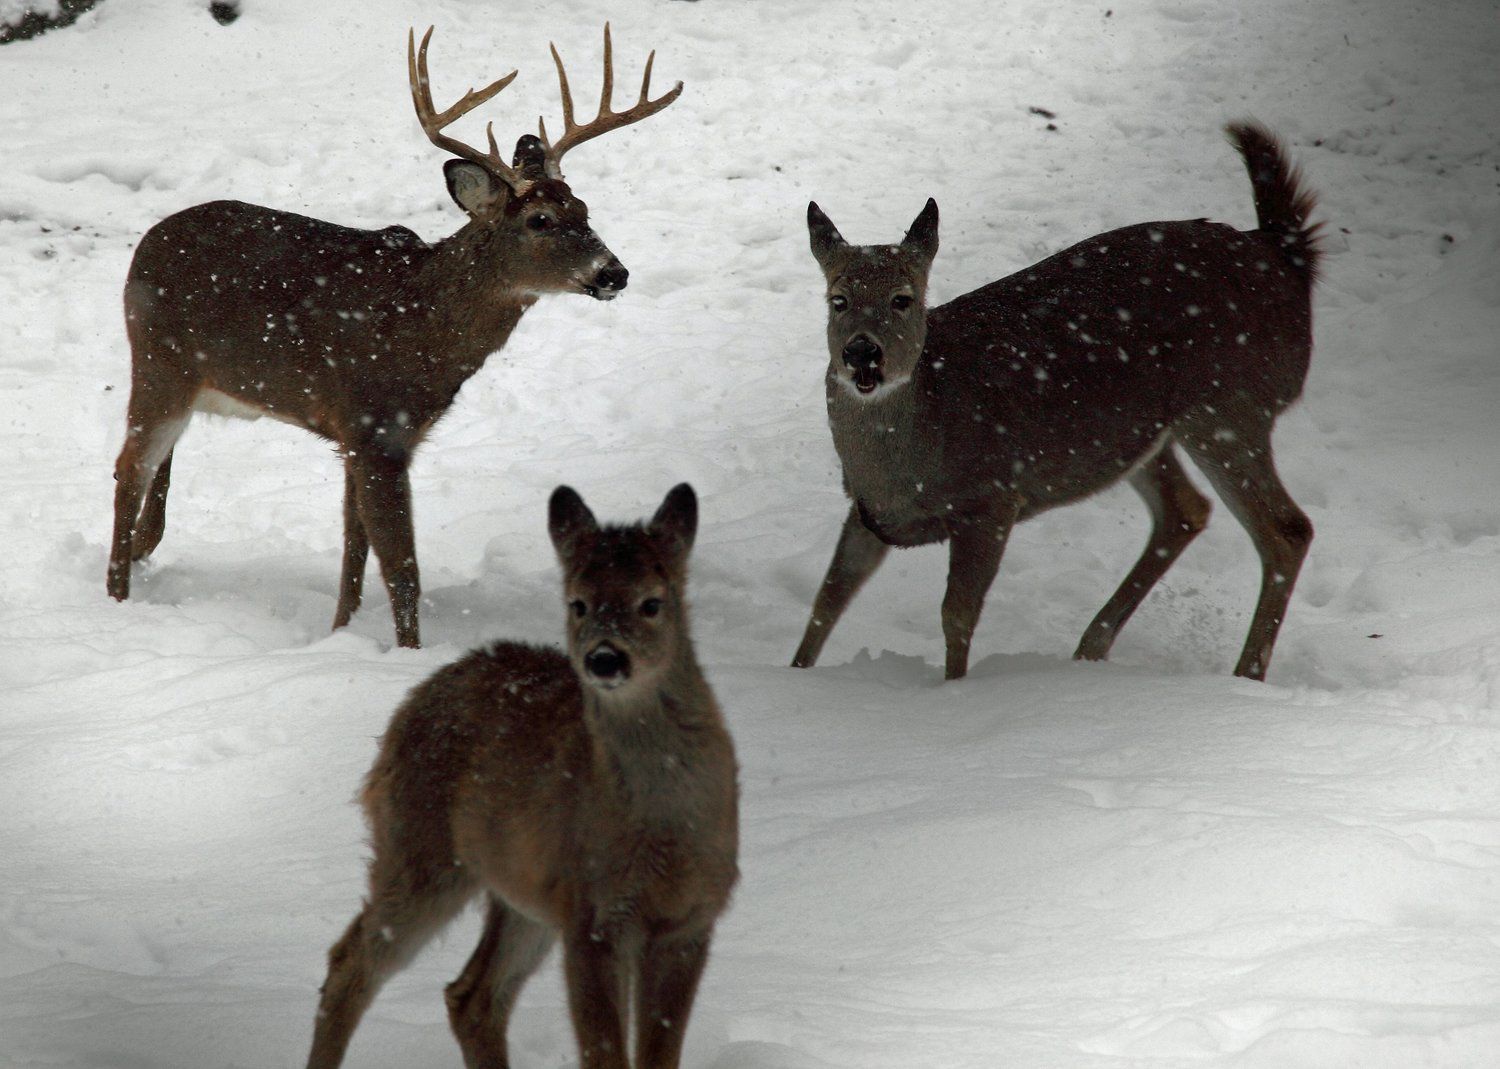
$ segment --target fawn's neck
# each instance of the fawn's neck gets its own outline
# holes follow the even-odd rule
[[[724,770],[720,766],[728,738],[714,696],[691,653],[677,661],[655,685],[623,699],[584,686],[584,719],[593,741],[593,760],[600,782],[612,788],[618,805],[646,820],[670,823],[697,818],[704,796]]]

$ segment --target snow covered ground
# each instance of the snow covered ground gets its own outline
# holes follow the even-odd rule
[[[241,21],[221,29],[195,0],[113,0],[69,30],[0,50],[0,423],[9,446],[0,460],[0,910],[0,1067],[300,1066],[327,948],[358,905],[365,851],[353,793],[404,690],[472,645],[499,636],[555,641],[563,616],[543,518],[547,493],[566,480],[609,519],[640,516],[685,478],[703,499],[693,586],[697,643],[737,735],[743,781],[743,883],[720,931],[689,1034],[687,1064],[701,1069],[1483,1067],[1500,1064],[1500,220],[1500,15],[1493,2],[1113,0],[1073,3],[576,0],[571,3],[247,0]],[[1320,196],[1330,250],[1308,391],[1277,431],[1281,472],[1319,531],[1265,685],[1230,677],[1254,601],[1259,564],[1223,507],[1099,666],[1067,659],[1082,629],[1139,552],[1148,524],[1124,488],[1017,530],[977,634],[970,678],[941,685],[941,549],[895,554],[835,631],[818,670],[786,669],[845,510],[822,407],[822,301],[801,217],[814,196],[853,241],[894,241],[930,194],[944,210],[933,297],[940,302],[1104,228],[1160,217],[1253,221],[1247,178],[1219,127],[1249,113],[1284,135]],[[434,150],[412,121],[403,57],[406,27],[437,24],[432,66],[439,100],[518,66],[522,76],[487,112],[509,140],[558,108],[545,43],[556,39],[586,100],[597,83],[598,26],[612,18],[622,86],[657,46],[657,84],[688,83],[668,112],[570,156],[569,178],[632,279],[619,302],[546,299],[468,387],[413,466],[427,648],[398,651],[379,584],[348,631],[329,635],[338,569],[340,468],[328,448],[289,427],[199,419],[178,446],[167,537],[123,605],[103,594],[112,484],[129,372],[118,297],[133,243],[170,211],[224,195],[371,228],[400,223],[433,238],[457,228]],[[439,994],[471,949],[478,918],[469,915],[384,991],[353,1041],[351,1066],[460,1065]],[[511,1033],[516,1069],[575,1066],[555,961],[528,987]]]

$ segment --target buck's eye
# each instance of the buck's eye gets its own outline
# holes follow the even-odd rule
[[[909,309],[913,303],[913,297],[906,294],[897,294],[891,298],[891,307],[896,310],[901,311]]]
[[[587,605],[582,599],[574,599],[569,604],[570,611],[575,618],[583,618],[587,613]]]
[[[639,608],[641,615],[648,617],[654,617],[658,615],[662,607],[662,600],[654,597],[643,600]]]
[[[841,295],[834,295],[829,298],[830,307],[835,311],[840,313],[848,308],[848,302],[847,298]]]
[[[550,228],[553,224],[553,220],[550,215],[543,213],[537,213],[528,217],[526,224],[529,228],[535,231],[542,231]]]

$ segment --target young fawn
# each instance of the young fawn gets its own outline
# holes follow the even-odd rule
[[[812,252],[827,277],[829,366],[826,377],[828,415],[851,507],[793,665],[813,666],[831,628],[891,547],[949,541],[949,575],[941,612],[948,680],[966,675],[972,634],[1013,524],[1126,479],[1147,503],[1154,525],[1144,553],[1083,635],[1074,657],[1103,660],[1120,628],[1206,522],[1211,504],[1190,484],[1172,446],[1181,445],[1249,533],[1263,563],[1262,589],[1235,674],[1261,680],[1314,529],[1283,487],[1271,457],[1273,422],[1301,393],[1311,353],[1311,295],[1320,259],[1312,196],[1272,135],[1256,123],[1235,123],[1226,129],[1249,171],[1260,228],[1246,232],[1204,220],[1146,223],[1104,233],[929,311],[924,307],[928,274],[938,246],[936,205],[931,199],[897,246],[850,246],[814,203],[807,210]]]
[[[737,879],[737,792],[735,755],[719,709],[693,653],[684,594],[698,507],[691,487],[673,488],[648,525],[600,527],[575,491],[561,486],[550,499],[549,531],[561,561],[568,609],[568,652],[502,642],[450,664],[413,690],[395,714],[362,794],[373,842],[368,901],[333,949],[318,1011],[309,1069],[330,1069],[340,1063],[352,1031],[382,982],[473,897],[485,894],[487,913],[480,945],[446,993],[450,1019],[469,1069],[505,1069],[507,1021],[521,986],[559,938],[572,1017],[585,1069],[626,1069],[627,1008],[634,999],[636,1069],[674,1069],[716,919]]]
[[[334,443],[344,460],[344,548],[334,628],[346,625],[359,605],[368,553],[373,546],[388,591],[399,645],[418,647],[419,578],[414,543],[408,468],[413,452],[453,402],[460,388],[505,341],[540,294],[569,292],[609,301],[625,287],[628,273],[589,226],[587,207],[564,182],[559,163],[571,147],[661,111],[679,96],[682,83],[656,100],[648,98],[652,60],[648,59],[638,102],[623,112],[612,111],[612,53],[606,24],[602,100],[596,118],[577,125],[565,70],[554,47],[566,128],[557,142],[530,135],[519,138],[511,165],[502,160],[491,127],[487,153],[442,134],[444,128],[507,87],[515,71],[438,114],[433,104],[427,69],[428,30],[419,50],[409,36],[408,73],[415,110],[429,140],[455,156],[444,165],[449,193],[470,219],[456,234],[430,245],[402,226],[367,232],[240,202],[218,201],[187,209],[156,224],[141,240],[129,270],[123,299],[133,363],[125,440],[117,461],[114,523],[106,590],[119,601],[129,596],[131,562],[151,554],[163,535],[173,449],[195,410],[257,419],[263,414],[304,428]]]

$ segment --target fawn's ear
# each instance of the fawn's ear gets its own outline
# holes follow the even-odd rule
[[[598,531],[598,525],[594,516],[577,492],[567,486],[559,486],[552,494],[549,503],[548,527],[550,536],[559,557],[566,561],[571,555],[579,535]]]
[[[807,213],[807,222],[812,253],[820,265],[824,264],[830,253],[848,244],[832,222],[822,211],[815,202],[809,202]]]
[[[684,563],[695,539],[698,517],[698,508],[696,494],[688,483],[680,483],[668,493],[649,524],[650,531],[664,543],[669,553],[678,565]]]
[[[938,207],[934,199],[930,197],[904,237],[901,244],[903,248],[916,253],[929,267],[938,250],[938,228],[939,216]]]
[[[510,195],[510,188],[483,167],[468,161],[450,158],[444,165],[445,177],[450,194],[459,207],[472,216],[491,213],[498,207],[503,205]]]

